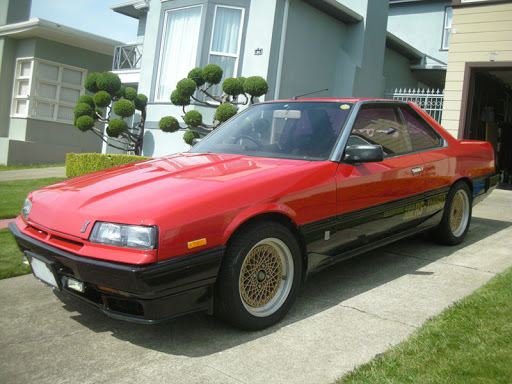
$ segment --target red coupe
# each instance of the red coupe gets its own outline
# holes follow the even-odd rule
[[[301,284],[308,275],[339,261],[422,231],[431,231],[434,240],[447,244],[459,244],[468,232],[473,206],[487,196],[497,184],[493,149],[490,143],[455,139],[415,104],[397,101],[368,99],[304,99],[266,102],[243,111],[194,146],[189,152],[123,166],[70,179],[30,193],[19,216],[10,228],[30,264],[35,277],[56,289],[93,305],[111,317],[146,323],[153,323],[196,311],[208,311],[242,328],[260,329],[278,322],[291,307]]]

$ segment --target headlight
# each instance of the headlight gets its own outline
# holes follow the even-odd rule
[[[27,198],[26,198],[23,205],[21,212],[21,214],[25,220],[28,220],[28,217],[32,208],[32,202]]]
[[[89,239],[92,242],[115,246],[123,247],[146,250],[150,250],[156,248],[156,235],[157,231],[155,227],[128,225],[103,222],[97,222],[94,226]]]

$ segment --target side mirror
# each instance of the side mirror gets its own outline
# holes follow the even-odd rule
[[[192,146],[193,146],[200,142],[202,139],[198,138],[194,138],[192,141]]]
[[[346,147],[343,159],[342,161],[351,164],[363,163],[374,162],[379,162],[383,161],[384,157],[382,146],[378,145],[352,145]]]

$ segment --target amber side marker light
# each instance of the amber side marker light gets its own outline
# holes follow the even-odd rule
[[[188,249],[192,249],[198,247],[203,246],[207,244],[207,242],[206,238],[202,238],[202,239],[195,240],[187,243]]]
[[[119,291],[115,289],[102,286],[97,286],[98,289],[102,291],[107,292],[114,294],[119,294]]]

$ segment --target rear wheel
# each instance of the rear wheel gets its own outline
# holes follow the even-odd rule
[[[281,320],[291,307],[298,292],[302,273],[300,249],[294,236],[287,228],[279,224],[271,222],[261,222],[243,229],[229,245],[218,275],[215,303],[215,314],[234,325],[242,328],[255,330],[265,328],[276,323]]]
[[[472,212],[472,208],[471,193],[469,188],[466,183],[461,181],[454,184],[447,197],[446,203],[442,220],[435,232],[434,235],[435,240],[443,244],[450,245],[460,244],[464,239],[468,231],[470,224]]]

